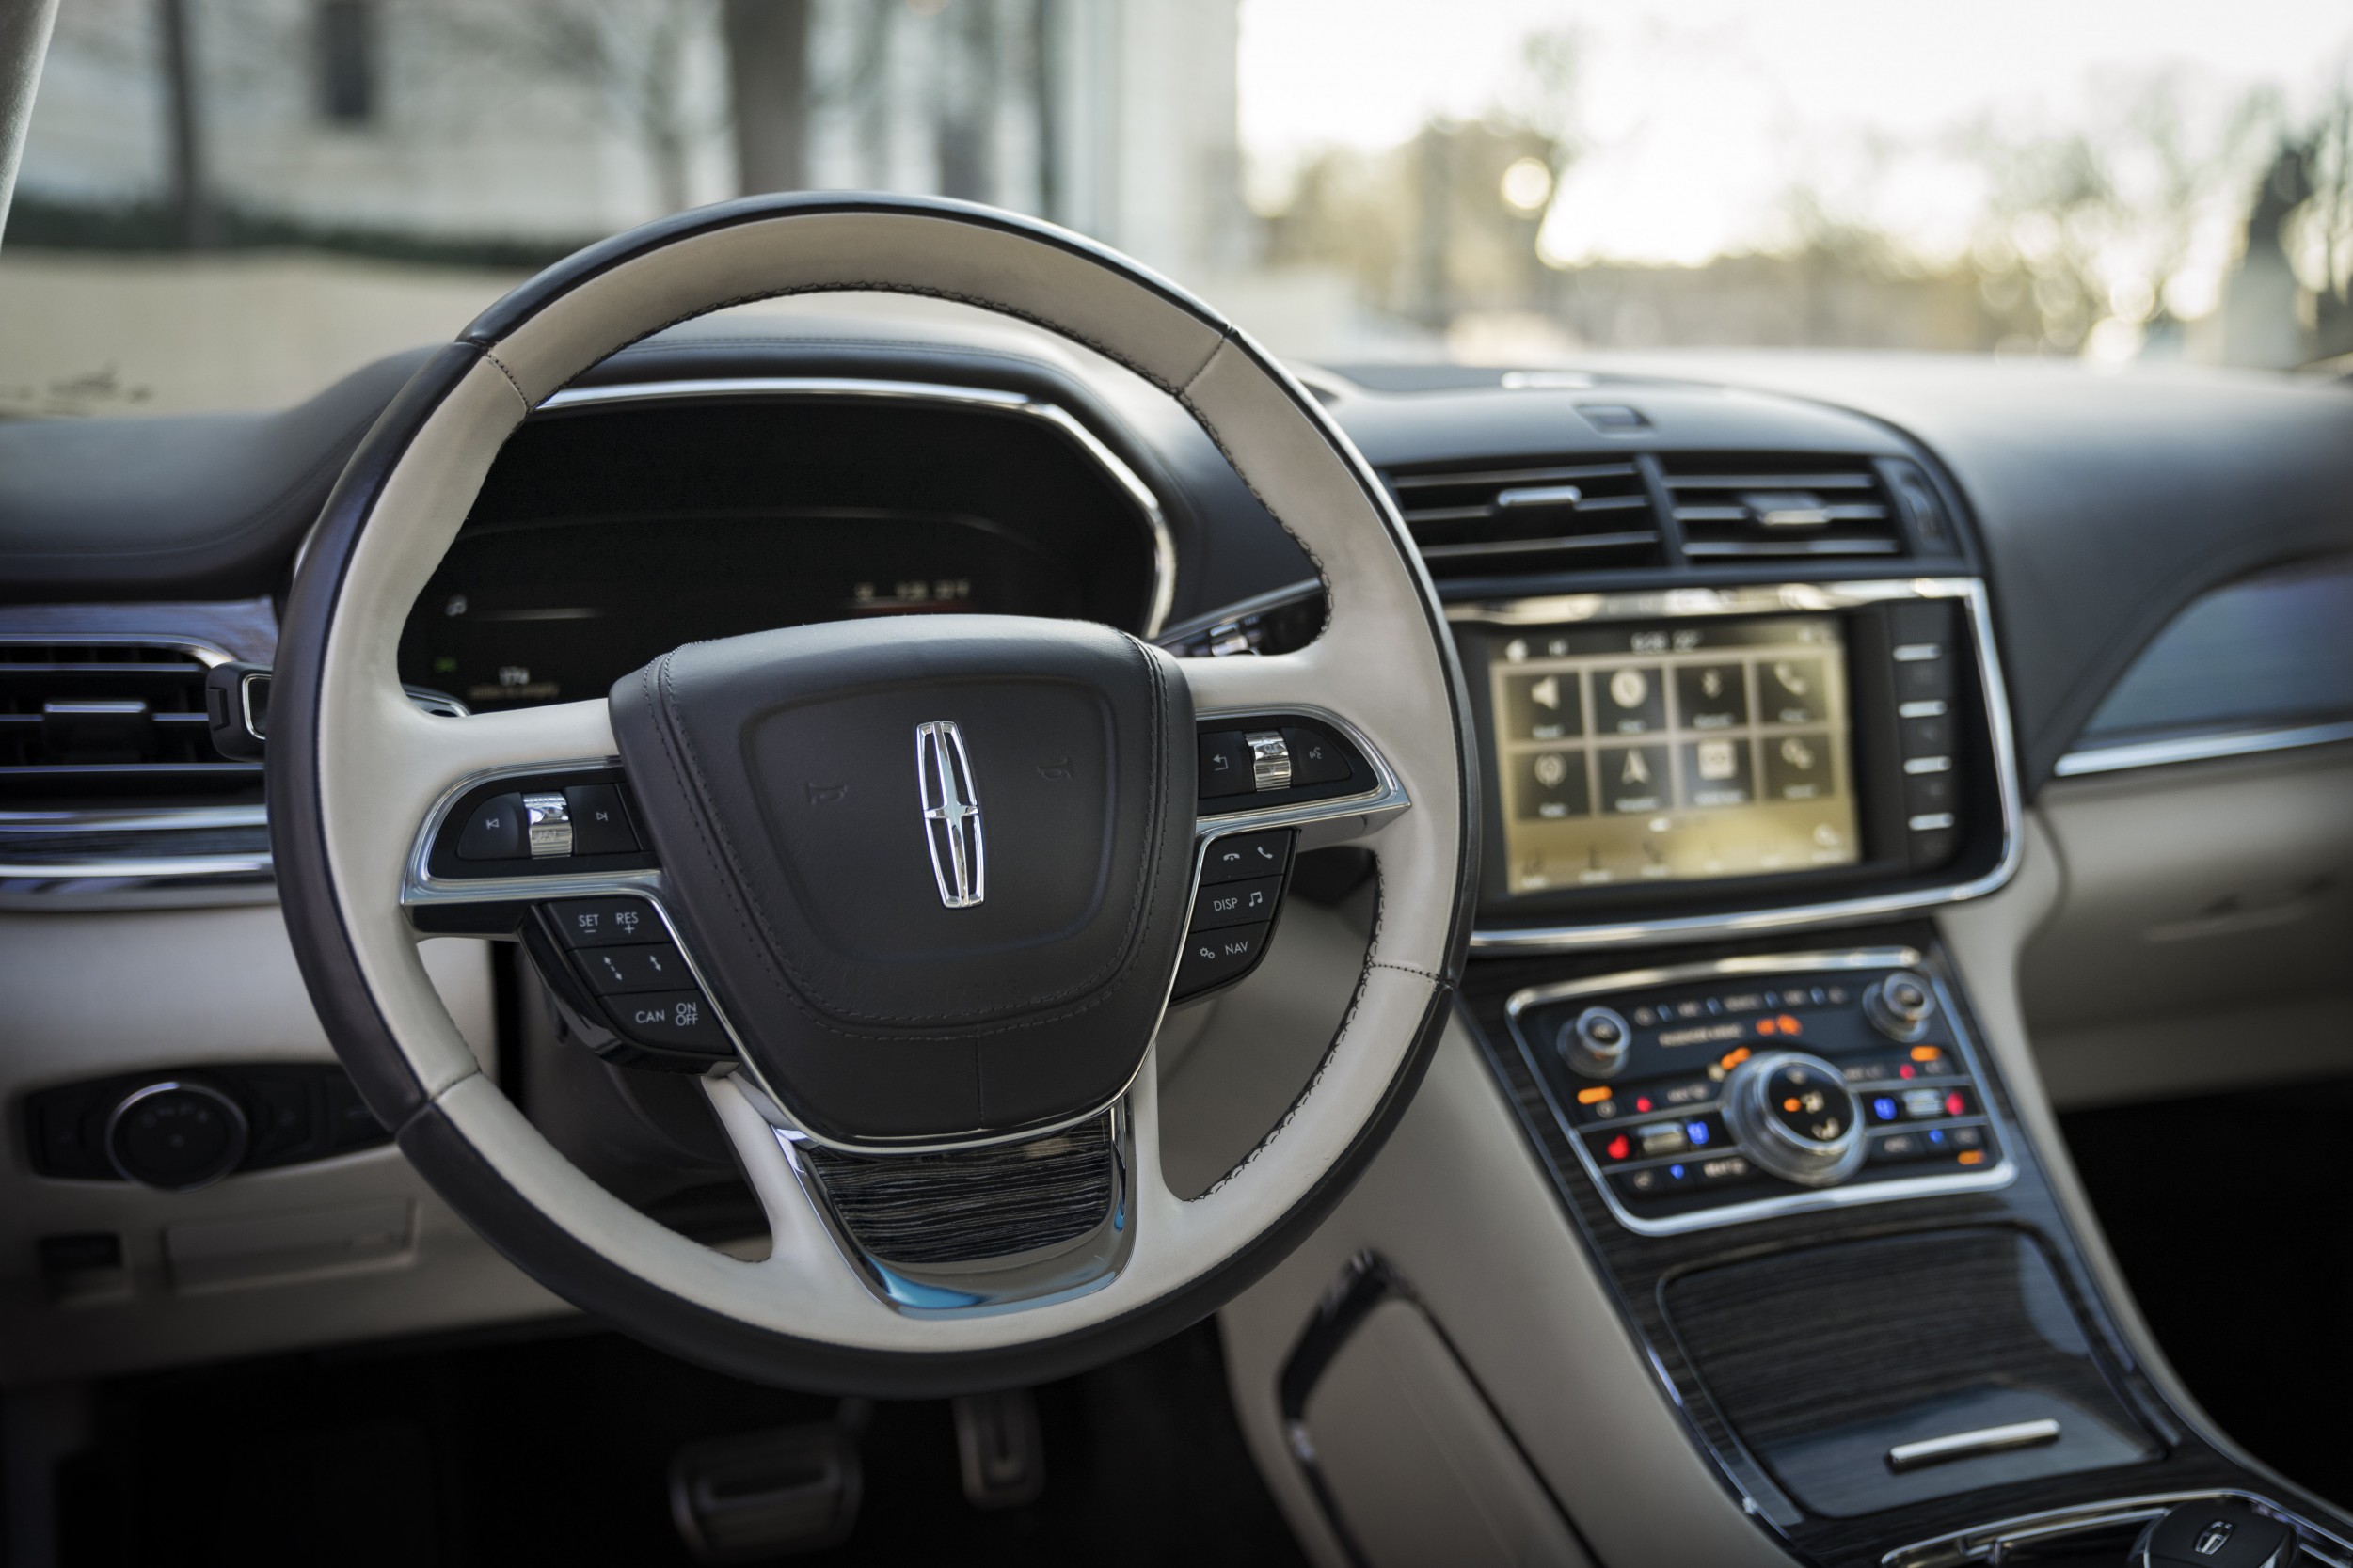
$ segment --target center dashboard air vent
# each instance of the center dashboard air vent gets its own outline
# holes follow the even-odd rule
[[[1432,575],[1440,578],[1516,571],[1653,565],[1664,561],[1661,534],[1642,469],[1634,460],[1499,466],[1491,462],[1395,467],[1384,476]]]
[[[1905,554],[1904,533],[1884,480],[1870,459],[1808,455],[1677,455],[1663,458],[1664,479],[1688,559],[1697,562],[1748,558],[1891,557]]]
[[[0,640],[0,800],[207,795],[248,789],[260,784],[261,766],[224,759],[211,742],[205,706],[206,656],[185,645],[131,641],[94,641]]]

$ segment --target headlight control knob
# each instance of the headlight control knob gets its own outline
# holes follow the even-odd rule
[[[1869,987],[1863,997],[1863,1006],[1867,1017],[1881,1032],[1897,1040],[1907,1043],[1917,1041],[1926,1032],[1927,1022],[1936,1006],[1929,985],[1917,974],[1900,971]]]
[[[205,1186],[234,1171],[247,1150],[248,1124],[242,1108],[225,1093],[202,1084],[167,1080],[146,1085],[126,1096],[108,1116],[103,1145],[114,1166],[125,1179],[165,1190],[186,1191]]]
[[[1866,1153],[1860,1104],[1837,1069],[1820,1058],[1803,1053],[1776,1052],[1757,1054],[1735,1069],[1725,1087],[1725,1119],[1744,1150],[1767,1172],[1807,1186],[1831,1186],[1846,1179],[1861,1166]]]
[[[1588,1077],[1609,1078],[1624,1067],[1632,1033],[1623,1017],[1610,1007],[1595,1006],[1584,1009],[1560,1030],[1555,1045],[1569,1068]]]

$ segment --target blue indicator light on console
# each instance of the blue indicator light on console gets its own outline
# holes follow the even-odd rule
[[[1693,1121],[1686,1124],[1685,1130],[1688,1140],[1693,1147],[1704,1147],[1709,1143],[1711,1134],[1708,1124],[1704,1121]]]
[[[1884,1095],[1874,1099],[1871,1106],[1874,1117],[1881,1121],[1895,1121],[1899,1115],[1899,1108],[1895,1100]]]
[[[1670,1167],[1670,1175],[1673,1180],[1679,1180],[1684,1178],[1685,1168],[1682,1164],[1677,1164]]]
[[[1945,1140],[1945,1133],[1940,1130],[1931,1130],[1928,1134],[1929,1141],[1932,1144],[1941,1145]]]

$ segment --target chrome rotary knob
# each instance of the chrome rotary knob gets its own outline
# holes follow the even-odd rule
[[[1868,988],[1862,1001],[1866,1016],[1881,1032],[1897,1040],[1908,1043],[1919,1040],[1926,1033],[1927,1022],[1935,1006],[1932,994],[1920,975],[1901,971]]]
[[[1745,1152],[1767,1172],[1807,1186],[1830,1186],[1846,1179],[1861,1166],[1866,1153],[1860,1104],[1837,1069],[1820,1058],[1797,1053],[1768,1053],[1754,1056],[1734,1071],[1726,1085],[1725,1117]]]

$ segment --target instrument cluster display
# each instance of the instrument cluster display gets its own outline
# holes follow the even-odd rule
[[[1086,590],[1064,566],[1014,534],[960,519],[912,516],[790,516],[601,520],[468,530],[458,540],[416,604],[401,641],[399,664],[403,681],[447,692],[476,712],[604,697],[614,680],[684,642],[803,624],[874,616],[971,612],[1073,617],[1089,615]]]
[[[1521,629],[1500,636],[1491,646],[1489,675],[1509,893],[1523,895],[1583,887],[1792,872],[1855,863],[1860,859],[1845,648],[1836,617],[1790,616]]]

